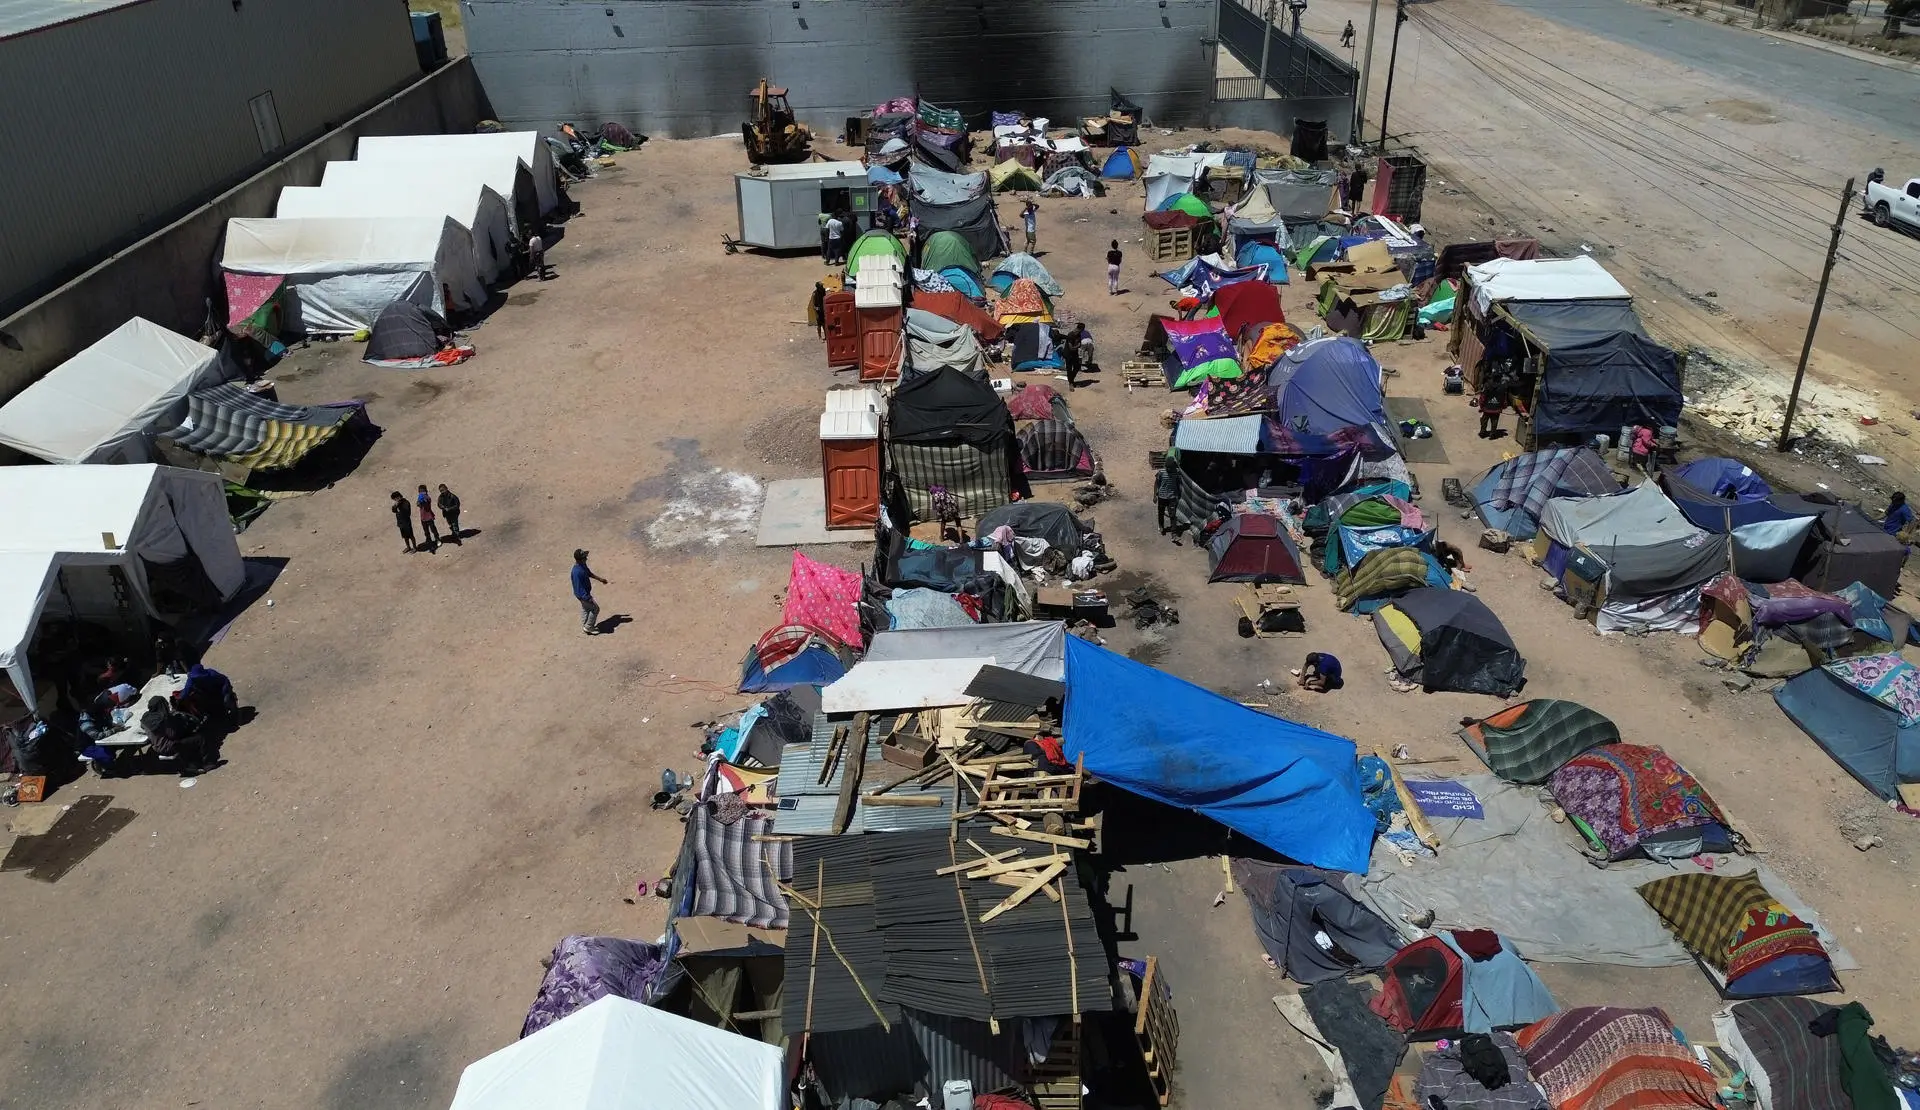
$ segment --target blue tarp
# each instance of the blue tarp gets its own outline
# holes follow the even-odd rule
[[[1275,245],[1266,242],[1256,241],[1243,244],[1237,249],[1235,259],[1239,267],[1267,266],[1266,280],[1274,284],[1288,284],[1289,273],[1284,255]]]
[[[1738,460],[1724,457],[1708,457],[1692,461],[1671,471],[1675,477],[1716,497],[1743,503],[1766,501],[1773,494],[1770,485],[1750,468]]]
[[[833,652],[820,644],[811,644],[791,659],[768,672],[762,669],[757,652],[750,646],[743,664],[739,690],[744,693],[777,692],[798,685],[825,685],[845,676],[845,667]]]
[[[1900,782],[1920,781],[1920,725],[1902,728],[1899,713],[1852,687],[1822,667],[1817,666],[1794,677],[1773,692],[1778,706],[1839,764],[1882,799],[1893,800]]]
[[[1349,740],[1300,724],[1263,714],[1169,674],[1069,635],[1066,641],[1065,755],[1070,761],[1084,756],[1086,769],[1101,779],[1152,800],[1201,813],[1302,864],[1361,873],[1366,872],[1376,820],[1362,802],[1355,745]]]
[[[955,290],[976,301],[984,299],[984,291],[977,277],[964,269],[956,266],[943,269],[938,273],[949,282]]]
[[[1373,426],[1382,429],[1382,438],[1392,443],[1380,382],[1380,367],[1363,343],[1351,337],[1339,336],[1304,343],[1288,351],[1274,366],[1269,381],[1285,382],[1279,389],[1279,424],[1293,435],[1331,436],[1345,428]]]

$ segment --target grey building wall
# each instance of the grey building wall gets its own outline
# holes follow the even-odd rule
[[[348,119],[420,76],[404,0],[147,0],[0,40],[0,235],[0,312],[16,307],[289,150]],[[273,100],[264,142],[249,102],[268,92]]]
[[[216,265],[229,218],[272,216],[282,187],[319,185],[327,161],[352,160],[360,136],[469,132],[492,113],[469,60],[460,57],[310,142],[14,313],[0,318],[0,404],[136,314],[185,334],[198,334],[209,297],[220,297]]]
[[[1109,86],[1139,101],[1157,123],[1201,124],[1211,95],[1213,0],[519,0],[462,0],[470,53],[503,123],[548,127],[567,120],[591,128],[610,120],[659,137],[695,137],[740,131],[751,89],[763,75],[791,89],[791,100],[803,121],[835,134],[848,118],[894,97],[915,95],[966,113],[972,126],[983,126],[991,109],[1018,109],[1062,121],[1107,111]]]

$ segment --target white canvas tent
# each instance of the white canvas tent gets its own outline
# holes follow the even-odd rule
[[[275,212],[277,218],[340,217],[390,217],[443,216],[452,218],[470,234],[476,269],[482,279],[491,282],[511,268],[514,257],[513,223],[508,202],[500,193],[456,168],[451,171],[422,167],[423,173],[406,183],[374,182],[324,185],[317,187],[292,186],[281,189]]]
[[[176,426],[185,414],[187,393],[222,381],[218,351],[137,316],[76,355],[0,407],[0,443],[56,464],[151,462],[153,435]]]
[[[455,219],[424,217],[267,219],[229,219],[221,268],[232,273],[284,276],[284,301],[290,330],[302,333],[349,333],[371,328],[383,309],[401,298],[447,317],[454,310],[474,310],[485,304],[488,292],[474,266],[471,237]]]
[[[1601,264],[1590,257],[1583,255],[1565,259],[1517,259],[1498,258],[1468,268],[1468,277],[1473,288],[1475,307],[1484,315],[1494,302],[1510,301],[1526,302],[1631,299],[1631,294]]]
[[[610,994],[534,1033],[469,1065],[462,1074],[451,1105],[458,1110],[785,1110],[782,1049]]]
[[[244,585],[245,570],[226,507],[223,481],[218,475],[149,464],[0,467],[0,583],[0,662],[25,706],[33,710],[39,701],[29,656],[39,627],[48,615],[94,620],[111,626],[186,615],[184,584],[191,581],[210,588],[211,599],[230,600]],[[125,608],[115,578],[125,580]]]
[[[1192,192],[1196,180],[1207,167],[1226,164],[1226,155],[1222,153],[1200,154],[1155,154],[1150,156],[1142,177],[1145,188],[1145,207],[1149,212],[1158,210],[1160,205],[1175,195]]]
[[[556,176],[550,149],[537,131],[522,131],[447,135],[366,136],[359,139],[355,157],[362,162],[389,161],[450,163],[458,159],[505,153],[517,158],[531,172],[542,215],[558,207]]]
[[[521,213],[516,197],[524,191],[530,208],[537,205],[537,198],[531,191],[531,175],[512,154],[501,152],[489,156],[458,159],[448,163],[401,161],[329,161],[323,169],[321,188],[346,187],[361,189],[372,188],[413,191],[438,188],[445,181],[470,181],[495,191],[506,203],[510,235],[517,244],[521,236]]]

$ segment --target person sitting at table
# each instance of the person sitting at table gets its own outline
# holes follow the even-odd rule
[[[174,771],[184,776],[197,775],[208,767],[208,748],[202,721],[174,709],[164,697],[155,696],[149,700],[147,708],[141,719],[141,727],[149,739],[148,750],[163,763],[162,769]]]
[[[231,681],[222,673],[197,662],[188,670],[185,684],[175,696],[175,704],[184,710],[228,730],[237,727],[239,711],[236,695]]]
[[[98,740],[123,728],[132,714],[128,712],[117,712],[135,704],[138,698],[138,689],[127,683],[118,683],[100,692],[77,716],[76,726],[83,736],[90,740]]]

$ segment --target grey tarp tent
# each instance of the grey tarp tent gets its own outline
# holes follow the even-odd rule
[[[978,522],[977,533],[985,537],[1001,526],[1010,527],[1016,536],[1041,538],[1051,548],[1073,555],[1081,550],[1082,540],[1089,530],[1067,506],[1051,502],[1025,500],[1006,504],[983,515]]]
[[[987,172],[967,173],[951,173],[915,160],[910,167],[908,182],[913,202],[937,205],[957,204],[984,196],[990,190]]]
[[[973,328],[920,309],[908,308],[904,328],[907,344],[907,368],[909,372],[927,372],[943,367],[953,367],[975,378],[986,379],[985,357]]]
[[[1004,246],[992,195],[988,194],[952,204],[937,204],[915,200],[910,205],[912,213],[919,223],[919,234],[923,242],[936,231],[953,230],[966,240],[976,259],[983,260],[1002,255]]]
[[[1525,662],[1501,622],[1476,595],[1462,591],[1430,587],[1408,591],[1373,613],[1377,633],[1403,680],[1419,683],[1425,690],[1480,693],[1506,697],[1525,685]]]
[[[1563,548],[1582,547],[1606,564],[1606,586],[1610,596],[1646,598],[1701,585],[1728,567],[1729,537],[1710,534],[1695,526],[1652,480],[1610,496],[1550,499],[1540,519],[1540,529]]]
[[[442,316],[405,300],[396,300],[383,310],[372,328],[362,359],[369,362],[404,362],[429,358],[453,338],[453,330]]]
[[[1509,301],[1498,306],[1532,345],[1545,353],[1531,417],[1534,436],[1587,438],[1629,426],[1677,426],[1683,405],[1677,354],[1649,338],[1630,301],[1614,299],[1562,301]]]
[[[1817,515],[1820,519],[1814,536],[1796,564],[1794,577],[1811,588],[1833,592],[1859,581],[1888,599],[1897,594],[1899,576],[1907,555],[1905,546],[1853,506],[1842,502],[1823,492],[1804,495],[1775,494],[1770,502],[1777,508],[1796,515]]]

